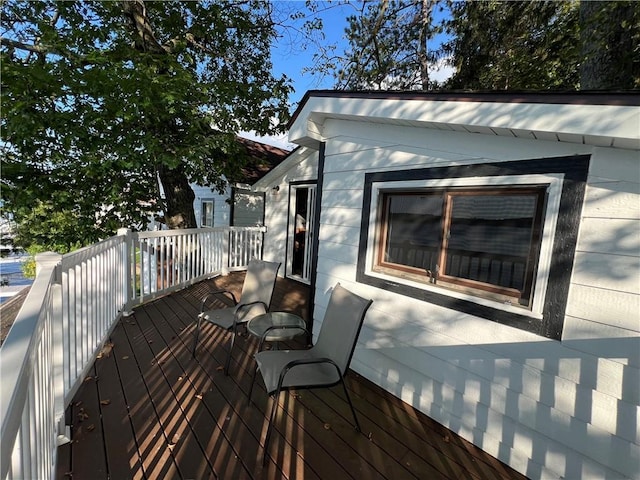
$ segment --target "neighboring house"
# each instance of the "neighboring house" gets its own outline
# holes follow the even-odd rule
[[[285,275],[311,284],[316,319],[322,318],[331,288],[337,283],[373,300],[353,358],[353,369],[530,478],[640,478],[640,96],[628,94],[430,94],[426,93],[309,91],[304,98],[290,123],[289,141],[301,146],[253,186],[266,193],[265,259],[283,261]]]
[[[264,224],[264,193],[252,191],[250,186],[285,159],[289,152],[287,150],[241,137],[237,137],[238,142],[242,145],[249,159],[248,164],[242,169],[237,178],[231,179],[225,179],[227,183],[225,190],[221,193],[209,186],[191,185],[195,195],[194,204],[194,211],[198,227],[207,226],[211,227],[228,226],[255,226]],[[154,224],[148,228],[154,230]]]

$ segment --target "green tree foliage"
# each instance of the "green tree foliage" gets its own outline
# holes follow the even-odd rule
[[[455,73],[447,84],[447,88],[456,89],[491,90],[524,90],[577,89],[579,84],[579,60],[580,50],[578,17],[579,3],[562,1],[517,1],[509,2],[491,0],[487,1],[460,2],[452,4],[451,19],[447,26],[453,38],[443,47],[455,68]]]
[[[605,89],[612,90],[640,89],[640,1],[581,1],[580,6],[580,27],[581,53],[580,86],[583,90]]]
[[[525,0],[521,1],[477,0],[471,1],[431,0],[361,0],[351,4],[359,9],[358,13],[349,17],[345,36],[349,46],[343,54],[336,54],[336,49],[326,48],[313,72],[332,72],[338,89],[533,90],[631,89],[640,87],[640,1]],[[440,85],[429,77],[429,69],[446,62],[453,66],[455,73],[446,83]]]
[[[237,132],[254,130],[260,134],[276,132],[274,124],[284,125],[288,115],[287,97],[292,87],[286,77],[276,78],[271,73],[270,48],[276,34],[271,4],[258,0],[189,2],[141,1],[48,1],[2,1],[1,6],[1,60],[2,198],[4,210],[13,214],[17,224],[29,223],[19,236],[25,246],[38,238],[35,232],[50,231],[50,243],[74,244],[70,230],[75,230],[75,240],[86,245],[111,234],[120,226],[144,228],[149,215],[164,210],[166,223],[172,228],[195,227],[190,182],[222,187],[221,176],[234,176],[244,161],[235,141]],[[54,218],[60,222],[60,229],[53,229]],[[161,200],[159,178],[166,200]]]
[[[350,47],[342,55],[334,55],[335,50],[328,50],[332,54],[319,59],[318,66],[315,71],[331,71],[336,80],[336,89],[388,89],[405,90],[418,89],[427,90],[433,87],[434,83],[429,77],[429,67],[438,59],[438,51],[433,45],[434,37],[443,31],[443,25],[436,14],[441,12],[446,2],[438,0],[363,0],[358,4],[360,13],[347,17],[348,25],[345,35]]]

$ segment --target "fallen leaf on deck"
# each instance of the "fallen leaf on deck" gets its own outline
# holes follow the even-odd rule
[[[88,376],[86,377],[85,377],[83,381],[86,382],[93,380],[95,378],[92,376]]]
[[[81,422],[89,418],[89,416],[83,408],[80,408],[80,409],[77,416],[78,416],[80,422]]]
[[[92,424],[87,427],[87,431],[91,432],[92,431],[95,429],[95,425],[93,424]]]
[[[114,345],[112,342],[108,342],[103,346],[101,350],[97,356],[97,358],[101,358],[104,356],[109,357]]]
[[[70,472],[65,472],[64,475],[66,477],[71,477],[73,476],[73,472],[69,471]]]
[[[129,356],[126,356],[126,355],[121,358],[124,360],[125,360],[129,359]]]
[[[202,394],[197,394],[194,396],[198,399],[202,400],[203,396]]]
[[[102,405],[109,405],[111,402],[111,400],[107,399],[103,400],[101,400],[100,403]]]
[[[219,366],[215,369],[218,371],[223,371],[224,369],[224,367],[223,366]]]
[[[326,430],[330,430],[331,429],[331,425],[329,423],[325,423],[324,426],[324,427]]]
[[[445,443],[449,443],[450,442],[450,438],[449,435],[445,435],[443,438],[443,439]]]
[[[174,445],[177,444],[180,439],[180,435],[176,433],[172,438],[170,445]]]

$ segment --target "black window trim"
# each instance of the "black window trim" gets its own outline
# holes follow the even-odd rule
[[[561,339],[583,203],[591,155],[574,155],[569,156],[513,161],[366,173],[356,278],[358,282],[424,301],[430,303],[531,332],[555,340]],[[536,174],[564,174],[559,205],[556,227],[552,243],[552,257],[542,312],[542,321],[528,315],[515,313],[467,300],[369,275],[366,269],[371,202],[374,183],[453,178],[494,177]]]

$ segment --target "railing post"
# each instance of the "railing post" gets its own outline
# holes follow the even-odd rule
[[[45,252],[35,255],[36,269],[36,277],[41,273],[42,269],[47,267],[52,268],[59,264],[63,256],[54,252]],[[56,274],[56,282],[61,279],[57,278],[58,272]]]
[[[135,274],[132,264],[133,264],[132,260],[134,256],[133,241],[131,229],[126,228],[122,228],[117,230],[117,235],[125,237],[123,241],[124,247],[124,252],[122,261],[122,265],[124,281],[124,287],[123,309],[125,310],[124,314],[126,315],[131,305],[133,294],[133,283],[132,279]]]

